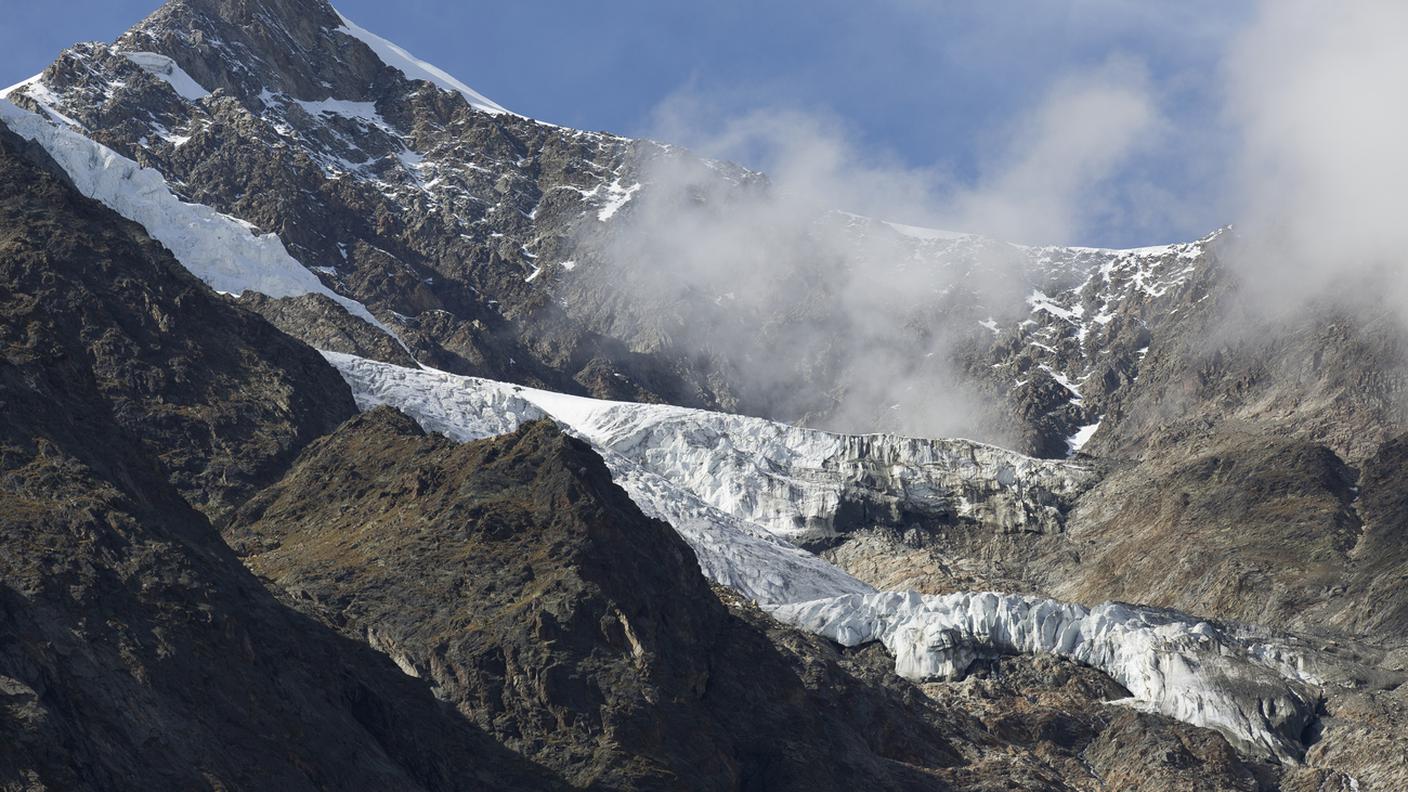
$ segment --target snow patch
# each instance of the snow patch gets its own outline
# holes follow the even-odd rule
[[[408,79],[428,81],[445,90],[460,93],[476,109],[492,114],[513,114],[506,109],[471,88],[439,68],[418,59],[399,46],[356,25],[340,12],[334,9],[343,24],[337,31],[364,42],[387,66],[400,70]]]
[[[928,241],[933,240],[959,240],[972,236],[969,234],[907,225],[885,221],[881,221],[888,227],[904,236],[915,239]]]
[[[315,101],[291,100],[306,112],[315,117],[324,114],[333,114],[360,121],[383,129],[394,135],[397,134],[379,113],[374,102],[362,102],[333,99]]]
[[[188,101],[199,101],[208,97],[211,93],[198,83],[168,56],[152,52],[124,52],[123,54],[128,60],[154,76],[168,83],[177,94]]]
[[[603,222],[608,222],[624,207],[630,202],[643,185],[637,182],[629,187],[623,187],[618,179],[609,185],[603,185],[607,192],[606,201],[598,213],[598,221]]]
[[[4,92],[0,92],[0,101],[5,101],[13,94],[21,91],[30,99],[39,105],[55,125],[64,125],[77,129],[85,129],[84,125],[56,109],[60,102],[60,97],[49,89],[43,82],[41,74],[8,88]]]
[[[1066,440],[1068,451],[1068,457],[1074,457],[1093,437],[1101,425],[1102,421],[1097,420],[1096,422],[1079,428],[1076,433]]]
[[[40,82],[42,79],[42,72],[20,82],[0,90],[0,99],[8,99],[11,94]]]

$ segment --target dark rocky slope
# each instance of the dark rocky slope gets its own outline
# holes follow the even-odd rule
[[[356,409],[346,386],[315,352],[251,314],[230,307],[190,275],[138,226],[79,196],[56,169],[42,166],[45,156],[0,127],[5,168],[0,189],[0,313],[5,319],[3,342],[11,371],[27,371],[27,387],[63,392],[65,367],[81,367],[89,386],[109,407],[110,419],[136,439],[188,501],[214,519],[277,474],[300,446],[331,429]],[[69,419],[81,438],[80,410]],[[24,415],[9,409],[8,420],[21,420]]]
[[[209,292],[136,227],[75,194],[38,153],[0,131],[0,541],[0,789],[551,789],[552,777],[519,759],[434,699],[424,684],[406,677],[388,659],[279,604],[240,564],[199,509],[218,515],[270,476],[304,444],[353,411],[350,393],[315,353]]]

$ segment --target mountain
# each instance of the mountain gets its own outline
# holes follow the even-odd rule
[[[850,653],[783,627],[737,597],[707,585],[692,552],[667,525],[643,516],[590,447],[540,419],[511,434],[466,445],[427,435],[409,418],[385,409],[358,418],[347,387],[315,353],[196,281],[138,227],[79,194],[42,149],[0,129],[0,220],[4,220],[5,352],[0,398],[6,404],[0,522],[5,538],[0,779],[15,789],[288,788],[504,789],[853,788],[857,783],[899,789],[1087,788],[1066,780],[1085,745],[1166,739],[1189,741],[1171,752],[1127,759],[1107,753],[1095,761],[1163,784],[1190,778],[1190,763],[1233,788],[1272,768],[1245,762],[1220,739],[1156,716],[1105,717],[1101,701],[1125,693],[1095,672],[1053,660],[1028,667],[1014,657],[958,707],[941,707],[867,653]],[[1041,729],[995,728],[1017,697],[1010,678],[1022,678],[1023,718]],[[230,513],[224,506],[281,472],[283,478]],[[217,517],[236,555],[196,503]]]
[[[334,292],[364,304],[392,327],[421,362],[449,371],[604,398],[661,401],[849,429],[923,432],[953,426],[915,393],[953,389],[959,372],[961,403],[978,405],[964,431],[1039,455],[1062,457],[1119,403],[1115,395],[1134,379],[1158,321],[1202,299],[1198,273],[1208,269],[1212,241],[1136,251],[1020,247],[964,235],[946,235],[834,213],[790,221],[778,244],[807,252],[774,256],[763,302],[738,299],[736,280],[747,254],[725,248],[721,259],[662,268],[661,261],[688,255],[640,227],[693,228],[729,230],[770,194],[766,177],[671,146],[555,127],[490,108],[479,95],[388,52],[326,4],[171,2],[111,45],[81,44],[7,96],[21,106],[72,121],[72,127],[138,164],[157,169],[180,199],[208,206],[272,234],[323,283],[302,288]],[[317,346],[350,353],[369,352],[294,310],[265,306],[265,314]],[[894,284],[855,306],[843,299],[863,271],[866,282]]]
[[[1266,316],[1234,227],[1189,243],[1125,251],[1026,246],[861,217],[788,197],[763,175],[666,144],[570,129],[523,118],[347,19],[322,0],[173,0],[111,44],[79,44],[1,98],[6,352],[6,606],[16,626],[5,663],[8,786],[258,788],[251,767],[292,788],[787,788],[1394,789],[1408,785],[1404,474],[1404,334],[1389,304],[1348,309],[1331,299]]]
[[[0,369],[0,399],[7,415],[0,427],[0,529],[6,550],[0,563],[1,634],[0,784],[15,789],[216,788],[463,788],[466,783],[504,789],[552,789],[552,778],[446,711],[425,686],[407,678],[385,657],[286,607],[239,563],[209,521],[278,473],[302,447],[355,412],[348,390],[314,352],[207,290],[136,226],[77,194],[52,161],[5,129],[0,131],[0,235],[4,357]]]

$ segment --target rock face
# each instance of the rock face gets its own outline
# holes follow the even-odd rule
[[[1,210],[0,309],[5,318],[8,364],[51,375],[56,390],[65,366],[82,367],[82,376],[109,406],[112,420],[140,441],[183,496],[213,519],[275,476],[300,447],[338,424],[356,408],[346,387],[313,351],[250,315],[226,305],[193,278],[137,226],[120,220],[103,208],[78,196],[51,160],[2,129],[5,165]],[[23,412],[11,407],[6,413],[18,421]]]
[[[1331,591],[1369,573],[1358,561],[1364,548],[1357,548],[1365,531],[1359,475],[1328,448],[1308,442],[1228,433],[1112,474],[1072,515],[1069,541],[1084,561],[1059,588],[1062,594],[1080,599],[1096,591],[1114,598],[1156,602],[1236,619],[1304,629],[1360,621],[1350,633],[1363,632],[1372,611],[1385,616],[1403,610],[1398,595],[1388,591],[1372,597],[1335,597]],[[1391,576],[1396,549],[1375,558],[1378,573]]]
[[[42,153],[0,129],[0,405],[0,543],[0,786],[16,789],[457,789],[472,786],[521,790],[555,788],[555,781],[435,702],[425,685],[404,676],[389,660],[283,606],[239,564],[202,512],[221,514],[289,460],[303,445],[354,410],[349,393],[316,354],[205,289],[138,228],[77,194]]]

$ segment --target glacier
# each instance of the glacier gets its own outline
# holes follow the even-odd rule
[[[1135,705],[1185,722],[1215,729],[1248,754],[1286,762],[1299,761],[1304,751],[1298,739],[1313,718],[1320,697],[1307,679],[1286,678],[1282,664],[1266,659],[1263,645],[1237,636],[1214,624],[1171,611],[1108,602],[1092,608],[1035,597],[993,593],[962,593],[930,597],[911,592],[845,596],[812,602],[787,604],[770,610],[776,619],[851,647],[879,641],[892,653],[898,675],[915,681],[960,678],[975,659],[983,656],[1048,654],[1067,658],[1104,672],[1130,692]]]
[[[1019,522],[1032,516],[1014,508],[1018,494],[1043,487],[1078,487],[1089,472],[1081,465],[1037,460],[969,441],[835,435],[759,419],[670,406],[602,401],[425,369],[410,369],[338,353],[322,353],[351,386],[360,409],[391,405],[416,419],[424,429],[462,442],[510,432],[526,421],[550,418],[600,451],[616,481],[647,515],[669,522],[694,549],[706,576],[751,598],[780,621],[851,647],[880,641],[895,658],[897,674],[916,681],[960,677],[978,657],[1012,654],[1052,654],[1101,670],[1130,691],[1132,705],[1218,731],[1246,752],[1289,763],[1301,759],[1299,736],[1316,715],[1316,682],[1293,651],[1262,636],[1247,636],[1175,611],[1108,603],[1092,608],[1037,597],[992,593],[964,593],[941,596],[879,592],[788,540],[808,535],[807,520],[825,515],[851,480],[881,468],[892,473],[886,484],[917,500],[953,498],[946,486],[992,494],[1001,505],[992,511]]]

